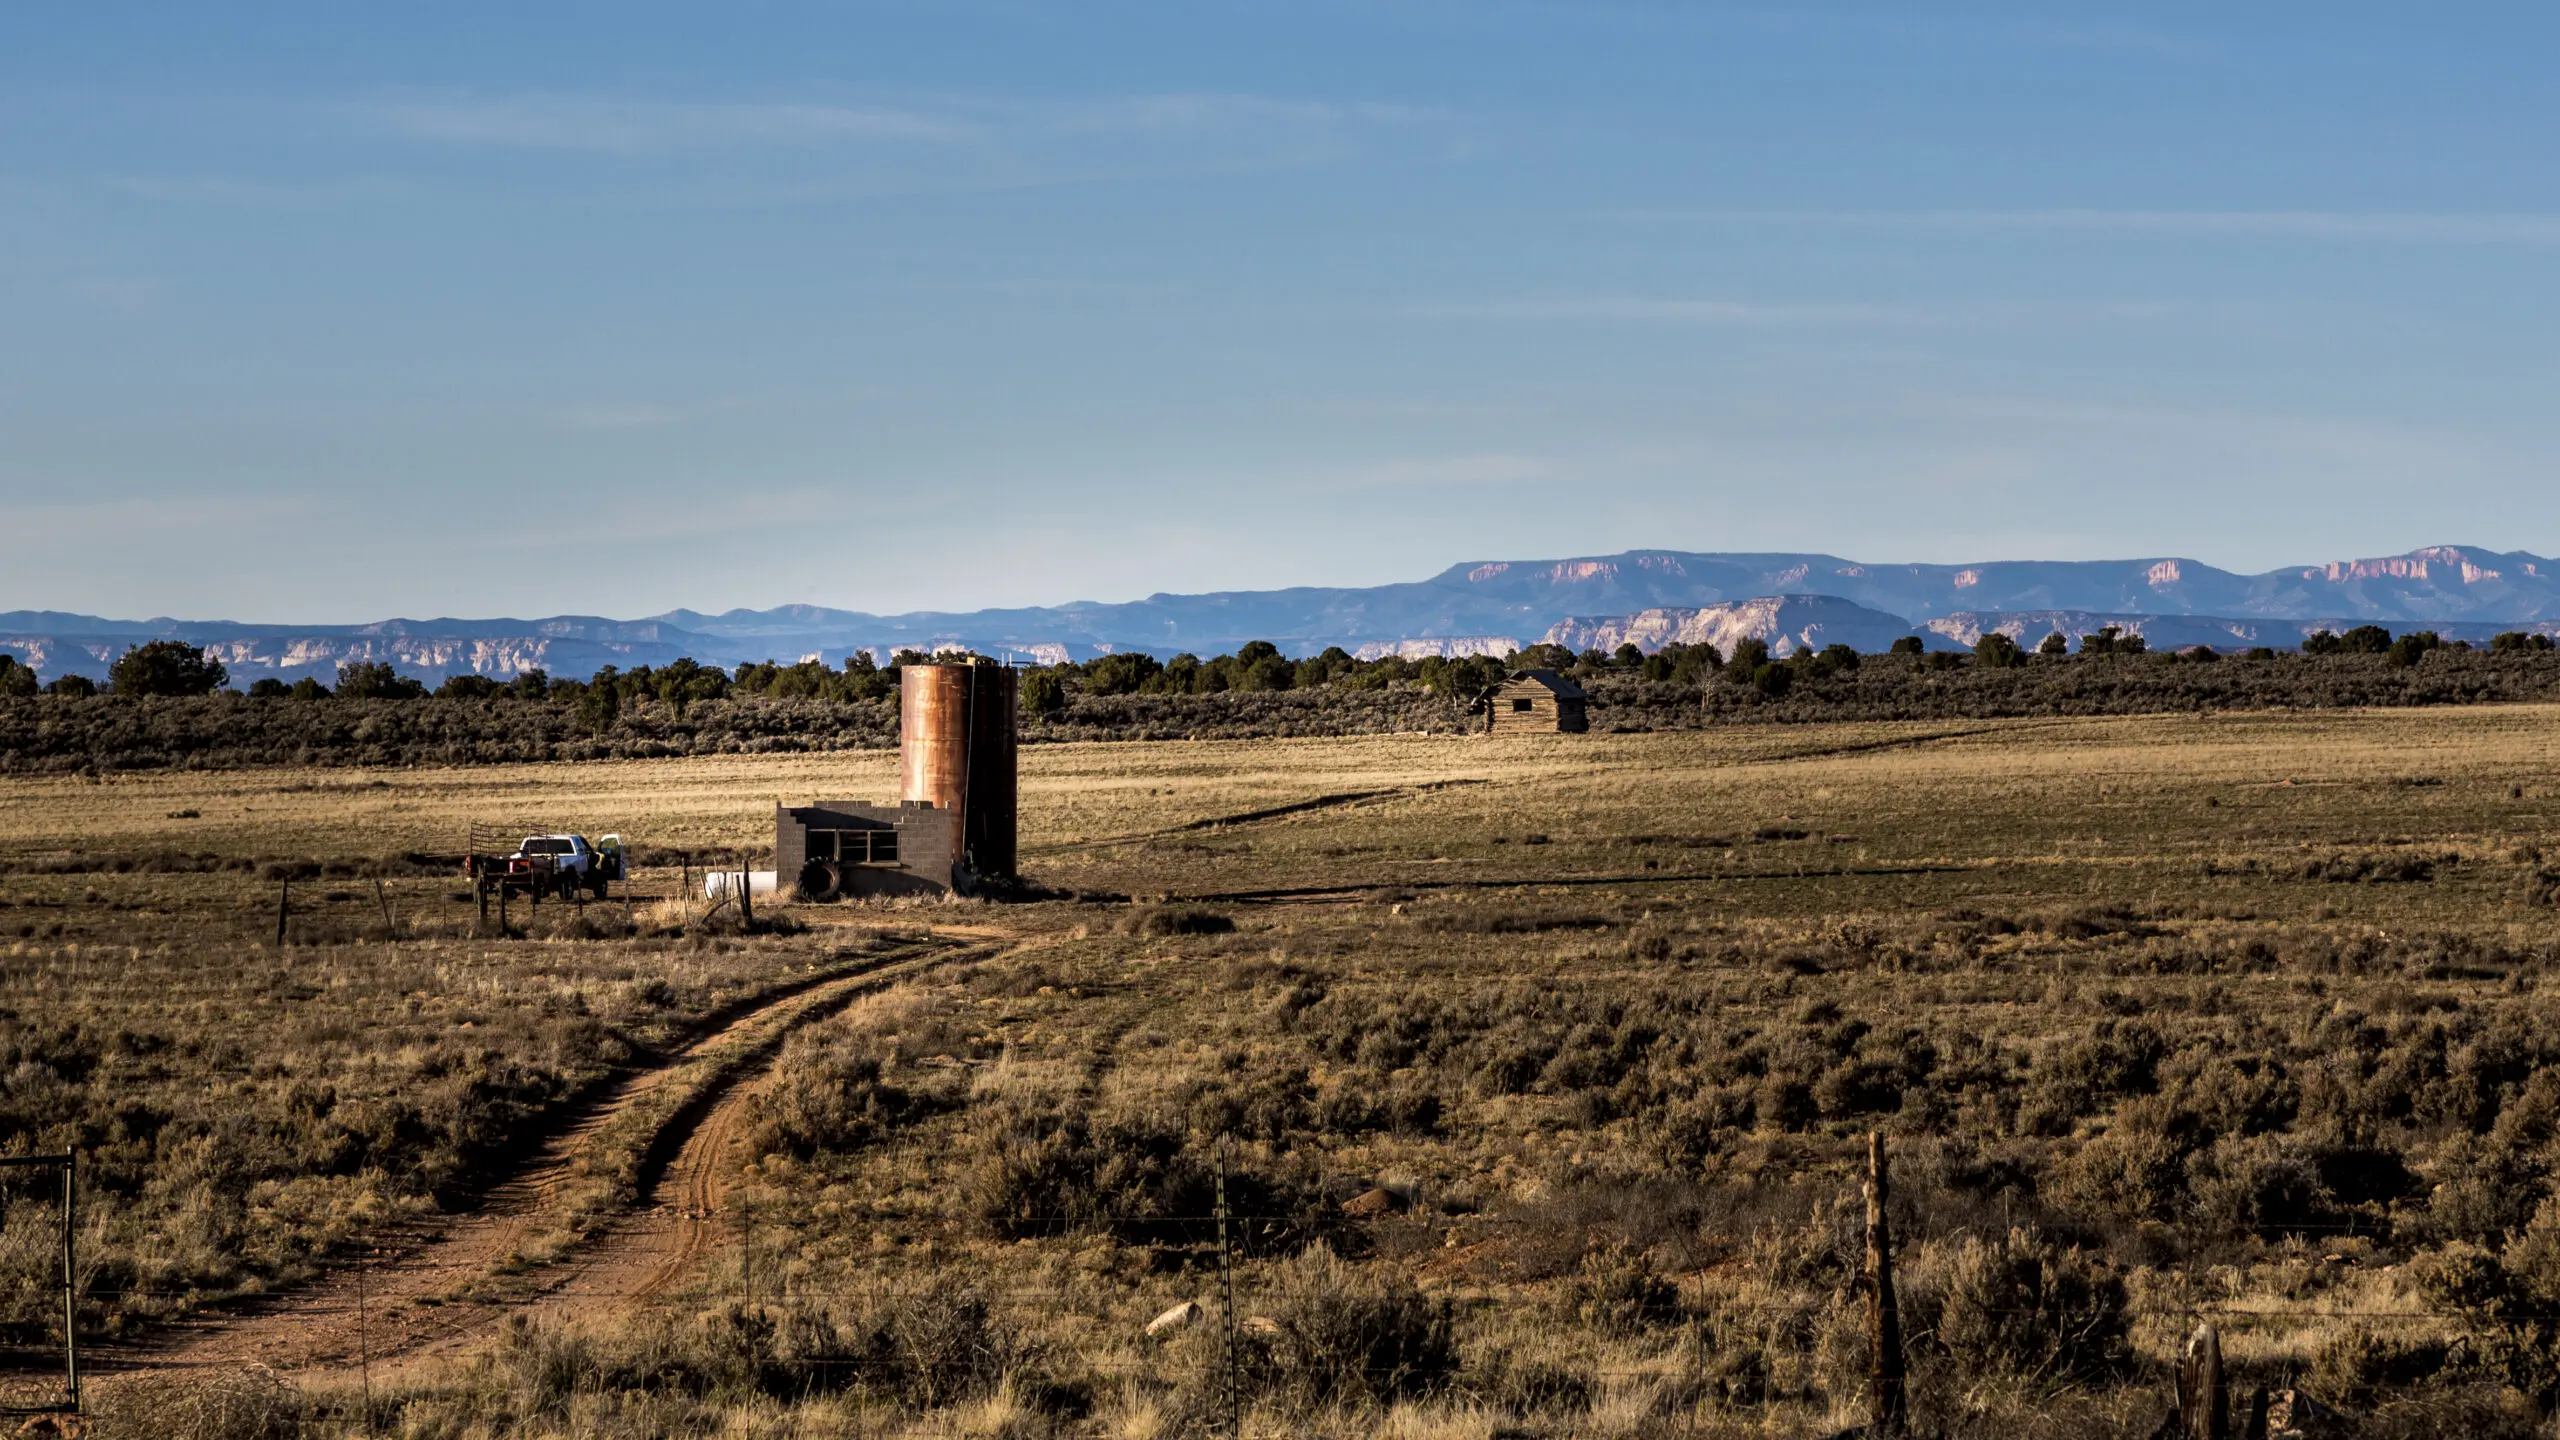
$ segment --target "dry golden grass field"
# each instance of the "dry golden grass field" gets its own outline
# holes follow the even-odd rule
[[[769,850],[773,801],[892,793],[888,752],[420,770],[247,771],[0,780],[0,1145],[82,1154],[81,1311],[99,1436],[1209,1435],[1441,1436],[1828,1435],[1865,1418],[1858,1181],[1868,1131],[1889,1135],[1915,1423],[1929,1435],[2149,1435],[2167,1409],[2169,1357],[2208,1318],[2241,1385],[2299,1386],[2354,1434],[2544,1435],[2560,1382],[2560,706],[1727,728],[1676,734],[1039,745],[1023,751],[1022,902],[759,907],[755,926],[675,902],[679,865]],[[640,903],[514,911],[507,937],[480,925],[449,862],[471,822],[622,832],[641,850]],[[49,1208],[17,1193],[0,1219],[0,1327],[30,1394],[59,1331]],[[1220,1189],[1230,1221],[1232,1310],[1219,1266]]]

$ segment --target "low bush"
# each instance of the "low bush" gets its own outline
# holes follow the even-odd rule
[[[264,1367],[233,1370],[139,1372],[113,1376],[91,1383],[87,1397],[90,1440],[300,1440],[312,1411],[302,1394]]]
[[[1141,936],[1207,935],[1232,933],[1237,928],[1233,919],[1227,915],[1205,909],[1181,907],[1152,907],[1139,910],[1130,916],[1125,925],[1126,933]]]
[[[1346,1405],[1381,1406],[1434,1393],[1449,1383],[1459,1366],[1450,1305],[1424,1297],[1409,1281],[1347,1264],[1326,1246],[1318,1245],[1279,1267],[1263,1300],[1268,1324],[1252,1326],[1260,1378],[1272,1394],[1299,1412]]]
[[[2019,1228],[1991,1241],[1968,1237],[1958,1242],[1934,1272],[1915,1276],[1913,1313],[1929,1325],[1926,1338],[1961,1374],[1976,1378],[2004,1377],[2050,1386],[2095,1383],[2120,1376],[2131,1363],[2127,1294],[2123,1281],[2086,1253],[2065,1247],[2032,1229]]]

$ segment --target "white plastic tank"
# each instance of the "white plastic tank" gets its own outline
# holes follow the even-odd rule
[[[770,870],[742,872],[734,870],[713,870],[706,872],[704,880],[704,900],[716,901],[733,897],[737,890],[740,874],[748,876],[748,895],[750,900],[776,893],[778,889],[778,872]]]

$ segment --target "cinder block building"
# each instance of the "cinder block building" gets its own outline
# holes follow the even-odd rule
[[[795,881],[804,898],[858,898],[945,893],[953,889],[958,853],[959,812],[916,801],[887,804],[830,800],[807,806],[777,806],[776,872]]]

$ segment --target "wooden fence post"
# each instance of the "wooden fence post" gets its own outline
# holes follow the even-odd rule
[[[1240,1351],[1237,1335],[1238,1321],[1234,1291],[1227,1196],[1227,1160],[1228,1138],[1222,1133],[1216,1147],[1217,1166],[1215,1198],[1221,1292],[1221,1314],[1225,1335],[1229,1436],[1242,1437]]]
[[[2187,1343],[2179,1371],[2179,1432],[2183,1440],[2229,1440],[2229,1411],[2217,1329],[2209,1321],[2200,1324]]]
[[[1866,1266],[1868,1286],[1868,1328],[1871,1351],[1871,1421],[1868,1432],[1873,1437],[1900,1437],[1907,1431],[1907,1398],[1902,1334],[1892,1277],[1891,1240],[1888,1214],[1889,1174],[1885,1139],[1881,1131],[1869,1134],[1866,1198]]]
[[[77,1184],[76,1179],[77,1151],[70,1151],[62,1156],[61,1187],[62,1225],[61,1252],[64,1280],[63,1313],[66,1387],[69,1404],[76,1415],[81,1410],[81,1387],[78,1350],[78,1277],[76,1227]]]
[[[382,880],[378,876],[372,880],[387,933],[395,929],[392,911],[387,898],[387,891]]]
[[[290,880],[280,882],[279,906],[277,914],[275,944],[280,949],[286,944],[289,909]]]

